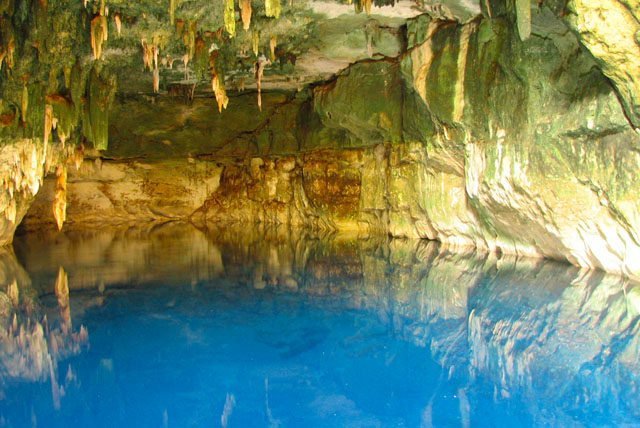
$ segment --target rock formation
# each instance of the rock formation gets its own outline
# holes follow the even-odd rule
[[[635,278],[640,278],[640,216],[637,99],[637,8],[627,1],[550,1],[490,0],[480,2],[481,14],[466,20],[441,19],[432,12],[409,19],[397,34],[398,54],[383,56],[365,50],[366,40],[359,44],[363,57],[331,78],[292,92],[290,87],[269,86],[265,61],[253,78],[250,60],[243,72],[257,83],[259,106],[255,106],[255,93],[233,93],[221,73],[213,86],[218,101],[229,99],[228,109],[212,115],[211,100],[190,96],[185,100],[163,94],[159,75],[155,86],[161,96],[122,93],[112,109],[109,122],[104,114],[114,98],[114,82],[99,65],[82,70],[86,78],[84,113],[71,92],[72,103],[53,104],[53,117],[63,117],[64,105],[82,125],[82,134],[101,151],[92,155],[96,162],[68,172],[67,217],[71,223],[183,219],[199,224],[261,223],[294,225],[316,231],[345,230],[407,238],[422,238],[497,252],[558,259]],[[210,79],[209,54],[220,48],[214,67],[229,67],[222,41],[231,43],[224,32],[201,32],[193,21],[174,18],[183,12],[176,9],[171,19],[187,53],[183,73]],[[237,33],[232,45],[245,43],[235,59],[245,61],[251,48],[256,59],[263,57],[268,47],[260,45],[260,26],[252,21],[250,32]],[[52,185],[48,184],[25,223],[31,228],[42,224],[44,206],[52,200]],[[19,200],[10,195],[5,204],[5,217],[25,211],[31,200]],[[277,58],[286,39],[273,31],[261,41],[274,40],[272,54]],[[269,1],[267,15],[277,17],[287,6]],[[43,107],[28,103],[28,112],[38,112],[41,121]],[[237,18],[229,8],[227,32]],[[6,231],[8,242],[21,214]]]

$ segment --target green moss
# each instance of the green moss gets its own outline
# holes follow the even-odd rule
[[[460,39],[459,28],[454,25],[450,25],[443,28],[434,35],[432,39],[433,59],[427,78],[426,87],[426,91],[430,109],[434,113],[440,118],[446,122],[453,123],[453,113],[458,71],[458,62]]]
[[[91,71],[88,84],[88,100],[84,111],[83,126],[84,135],[94,146],[97,150],[106,150],[108,146],[109,110],[114,98],[116,88],[115,79],[101,73],[98,67],[94,67]]]
[[[351,66],[346,73],[339,75],[331,85],[319,87],[314,91],[314,107],[324,126],[335,129],[340,128],[350,133],[356,145],[369,145],[384,142],[399,142],[402,137],[402,122],[401,117],[402,95],[402,84],[398,62],[388,61],[364,61]]]

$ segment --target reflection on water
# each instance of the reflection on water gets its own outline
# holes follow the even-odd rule
[[[174,224],[150,229],[99,230],[17,238],[16,255],[9,251],[0,252],[0,404],[0,425],[66,426],[73,420],[96,426],[182,426],[192,424],[214,426],[428,426],[601,425],[640,424],[639,359],[640,286],[625,279],[557,263],[450,252],[433,243],[407,240],[361,240],[337,237],[318,240],[284,230],[218,230],[205,233],[185,225]]]

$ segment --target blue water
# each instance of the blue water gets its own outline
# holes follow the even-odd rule
[[[17,278],[21,301],[0,313],[4,325],[0,345],[0,426],[160,427],[219,426],[242,427],[615,426],[640,426],[639,357],[640,286],[627,280],[556,263],[452,253],[434,244],[414,241],[359,240],[334,237],[314,239],[285,232],[206,233],[177,224],[159,229],[106,231],[18,237],[15,253],[0,256],[5,279]],[[68,306],[59,273],[61,266],[68,281]]]

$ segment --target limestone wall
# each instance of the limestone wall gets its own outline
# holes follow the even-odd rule
[[[163,124],[161,145],[182,144],[179,137],[195,126],[199,137],[178,150],[183,157],[152,157],[157,133],[146,130],[144,120],[132,128],[131,146],[127,146],[127,122],[116,117],[118,144],[106,155],[120,159],[69,171],[69,220],[80,223],[188,219],[199,225],[241,223],[292,224],[318,231],[345,230],[412,238],[423,238],[506,253],[548,257],[640,278],[640,178],[640,139],[629,122],[616,88],[565,21],[561,6],[532,6],[531,35],[524,40],[514,24],[513,11],[495,6],[491,17],[480,17],[465,24],[419,17],[407,24],[407,51],[397,58],[357,63],[333,79],[294,96],[276,95],[260,117],[239,98],[232,117],[253,124],[249,132],[224,127],[224,138],[217,138],[216,130],[225,124],[217,115],[210,125],[201,105],[182,109],[176,124]],[[45,218],[52,185],[45,185],[45,193],[26,222],[34,226]],[[129,115],[138,110],[135,100],[127,100],[126,108],[115,107],[116,114]]]

